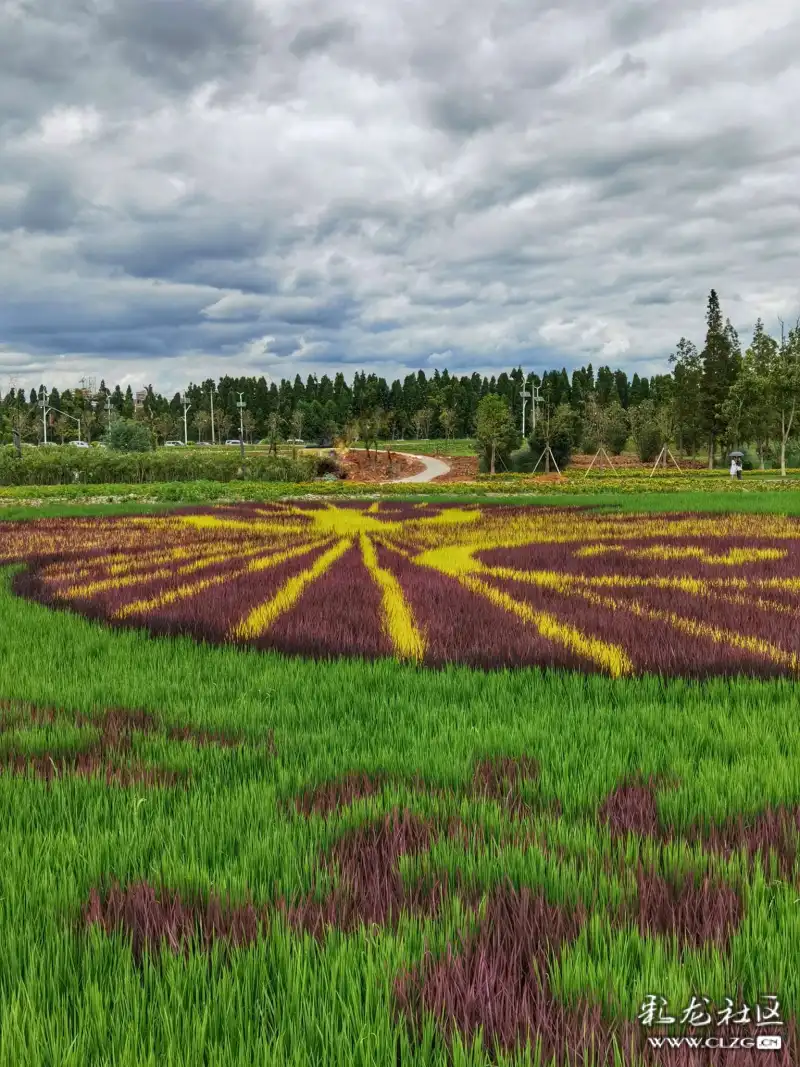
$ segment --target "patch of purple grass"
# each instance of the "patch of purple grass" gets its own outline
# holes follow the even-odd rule
[[[214,894],[205,900],[198,895],[185,900],[177,892],[158,890],[142,880],[122,888],[117,882],[104,893],[92,888],[84,913],[86,926],[99,925],[107,934],[122,931],[130,941],[135,960],[140,961],[145,951],[154,955],[162,946],[174,952],[188,953],[193,942],[207,951],[215,941],[229,946],[240,947],[255,941],[265,924],[265,918],[250,904],[235,906]]]
[[[543,1063],[556,1056],[561,1064],[567,1055],[574,1057],[593,1039],[599,1053],[611,1047],[610,1032],[603,1022],[599,1005],[568,1009],[551,994],[547,974],[549,959],[577,937],[586,917],[580,906],[572,912],[547,902],[543,895],[508,885],[499,886],[488,899],[486,913],[476,932],[466,937],[458,947],[450,945],[440,958],[427,954],[421,964],[397,977],[394,990],[396,1007],[409,1022],[414,1033],[420,1036],[426,1012],[435,1018],[449,1043],[457,1030],[470,1043],[481,1031],[484,1048],[489,1052],[506,1051],[540,1040]]]
[[[103,778],[107,784],[126,786],[134,784],[171,786],[187,780],[185,774],[145,765],[130,757],[134,732],[152,736],[159,732],[158,723],[149,712],[138,709],[109,708],[95,715],[66,711],[55,707],[41,707],[2,701],[0,705],[0,732],[11,727],[55,725],[63,720],[79,728],[90,728],[97,732],[95,736],[87,735],[86,742],[75,747],[57,747],[33,753],[21,748],[8,747],[0,757],[0,771],[17,775],[31,774],[48,782],[66,775]],[[236,735],[199,729],[189,726],[174,726],[166,730],[166,737],[172,740],[192,742],[197,745],[218,745],[222,747],[233,747],[242,743],[242,738]],[[274,754],[274,739],[271,730],[266,741],[269,751]]]
[[[708,942],[726,950],[731,937],[736,931],[743,917],[744,905],[734,887],[706,876],[698,883],[690,872],[680,883],[668,881],[652,870],[647,870],[640,864],[637,870],[637,918],[640,932],[645,935],[675,936],[681,947],[698,948]]]
[[[279,902],[279,909],[285,912],[291,925],[321,939],[331,926],[346,932],[352,932],[362,926],[395,926],[402,912],[431,915],[437,911],[445,891],[440,883],[425,887],[404,885],[397,863],[400,856],[416,854],[429,849],[436,836],[436,826],[407,811],[395,809],[382,819],[346,832],[321,858],[322,865],[334,876],[338,875],[338,885],[323,899],[318,901],[312,893],[296,903]]]

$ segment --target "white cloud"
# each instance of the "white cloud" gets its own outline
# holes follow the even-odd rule
[[[201,309],[201,313],[208,318],[221,319],[241,317],[249,312],[257,312],[264,308],[265,302],[263,297],[239,292],[227,294],[208,306]]]
[[[41,118],[39,133],[39,140],[45,147],[66,148],[76,146],[97,134],[102,121],[96,108],[56,108]]]

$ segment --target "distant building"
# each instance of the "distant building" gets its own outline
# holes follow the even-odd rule
[[[84,377],[80,381],[78,386],[73,392],[74,397],[79,399],[94,400],[99,396],[96,385],[96,379]]]
[[[147,390],[139,390],[135,393],[134,400],[134,406],[136,410],[140,410],[143,406],[147,398]]]

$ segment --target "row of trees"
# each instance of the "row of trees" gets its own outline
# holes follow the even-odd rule
[[[707,304],[705,341],[701,349],[684,337],[678,342],[667,372],[649,378],[602,366],[595,371],[590,363],[568,374],[565,368],[527,376],[519,368],[492,378],[478,374],[458,377],[437,369],[430,378],[422,370],[390,384],[382,377],[360,371],[348,385],[342,373],[270,382],[264,377],[226,378],[188,385],[187,434],[192,441],[212,439],[211,403],[213,394],[215,439],[239,434],[240,418],[237,402],[241,393],[246,405],[243,418],[246,440],[276,442],[290,438],[327,443],[339,438],[375,443],[378,439],[471,437],[476,434],[479,404],[489,395],[501,398],[515,433],[522,423],[522,385],[537,384],[542,396],[537,418],[551,436],[568,437],[572,450],[595,451],[601,444],[613,455],[632,442],[643,460],[653,459],[664,442],[681,454],[694,456],[702,449],[711,467],[717,454],[734,447],[752,443],[761,465],[775,458],[785,470],[787,452],[798,435],[800,396],[800,319],[788,333],[780,319],[780,338],[771,337],[759,318],[750,345],[744,353],[729,319],[724,319],[716,292],[712,289]],[[77,417],[85,440],[101,437],[115,416],[133,418],[147,425],[156,441],[184,437],[184,407],[180,393],[169,399],[148,385],[143,403],[136,405],[132,389],[108,388],[103,381],[94,399],[79,390],[50,393],[50,436],[65,442],[77,436]],[[0,434],[7,441],[16,427],[25,441],[36,443],[44,435],[38,392],[11,388],[0,400]]]
[[[574,372],[569,384],[565,373],[543,376],[544,412],[530,439],[526,456],[510,454],[521,441],[517,423],[509,403],[500,395],[488,396],[478,403],[477,434],[486,468],[493,472],[499,462],[504,466],[525,464],[545,454],[544,470],[549,470],[549,456],[565,464],[576,447],[590,453],[602,447],[617,455],[631,442],[642,461],[653,461],[665,445],[673,446],[683,456],[695,456],[699,449],[705,449],[710,469],[719,450],[724,453],[736,446],[752,445],[762,470],[768,458],[776,458],[785,475],[788,449],[800,442],[800,318],[788,332],[779,318],[780,340],[769,335],[759,317],[750,346],[742,353],[739,339],[728,318],[724,320],[716,292],[712,290],[708,298],[705,343],[701,351],[683,336],[670,358],[673,372],[627,386],[626,374],[602,367],[593,381],[590,367]]]

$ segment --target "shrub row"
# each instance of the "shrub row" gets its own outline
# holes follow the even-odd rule
[[[479,482],[367,484],[336,481],[296,483],[237,481],[225,484],[218,481],[197,481],[164,483],[43,485],[39,487],[0,487],[0,500],[4,509],[13,503],[24,505],[54,501],[123,501],[192,503],[280,499],[300,497],[341,498],[381,498],[401,496],[497,498],[504,496],[524,498],[543,497],[584,497],[588,499],[630,494],[677,494],[697,492],[742,496],[800,495],[800,478],[796,477],[751,480],[744,483],[718,478],[713,482],[707,479],[654,479],[646,482],[636,479],[584,479],[564,479],[560,481],[501,478]]]
[[[123,453],[102,449],[83,450],[66,447],[47,449],[26,449],[19,458],[12,447],[0,448],[0,485],[63,485],[75,483],[92,484],[134,484],[196,481],[227,482],[242,480],[257,482],[304,482],[326,473],[336,473],[328,459],[311,456],[293,458],[285,456],[247,455],[243,464],[238,450],[227,453],[206,454],[201,451],[166,450],[140,453]]]

